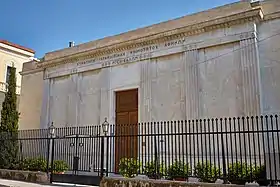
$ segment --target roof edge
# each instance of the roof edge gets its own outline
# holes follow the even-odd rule
[[[0,43],[13,47],[15,47],[15,48],[23,50],[30,53],[35,54],[35,50],[33,50],[33,49],[22,46],[8,41],[9,40],[1,40],[0,38]]]

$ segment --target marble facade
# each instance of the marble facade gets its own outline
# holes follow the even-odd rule
[[[39,85],[35,88],[42,91],[35,91],[23,89],[25,97],[21,99],[21,104],[28,102],[30,107],[20,119],[20,128],[47,128],[52,121],[56,127],[98,125],[102,123],[105,117],[108,117],[110,123],[115,123],[115,92],[135,88],[139,89],[139,111],[138,116],[139,122],[154,121],[196,119],[201,118],[255,115],[280,111],[280,102],[279,55],[278,51],[280,38],[276,33],[280,33],[280,4],[278,0],[262,1],[260,6],[254,7],[248,2],[239,2],[155,25],[145,28],[114,36],[46,54],[43,61],[26,63],[23,69],[22,87],[31,86],[30,83]],[[36,101],[29,101],[34,97]]]

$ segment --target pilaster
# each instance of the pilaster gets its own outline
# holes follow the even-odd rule
[[[54,79],[48,79],[49,81],[49,86],[48,99],[47,103],[48,101],[47,116],[46,114],[47,118],[47,124],[49,124],[50,125],[53,121],[54,120],[53,117],[53,113],[51,109],[53,109],[54,98],[53,93],[53,87]]]
[[[76,121],[78,125],[81,125],[80,112],[81,105],[80,103],[82,102],[81,97],[81,75],[79,72],[77,75],[77,90],[76,94],[77,96],[76,111],[77,116],[76,117]]]
[[[193,50],[189,50],[185,52],[185,64],[184,68],[185,74],[184,72],[185,78],[185,103],[186,119],[188,120],[197,119],[199,116],[199,98],[198,77],[198,67],[197,63],[198,59],[198,51],[199,50],[195,49]]]
[[[180,86],[180,110],[182,118],[186,120],[186,81],[185,83],[186,79],[186,55],[182,55],[183,57],[183,58],[180,63],[180,74],[179,78]]]
[[[148,60],[146,61],[141,63],[140,84],[140,117],[141,117],[140,121],[147,122],[152,120],[152,106],[151,102],[152,96],[151,98],[152,92],[152,78],[153,80],[152,72],[154,68],[152,67],[153,65],[150,60]]]
[[[68,113],[68,120],[67,120],[70,125],[71,123],[71,126],[78,126],[83,124],[79,124],[78,117],[78,110],[79,100],[78,83],[78,74],[76,73],[70,76],[71,81],[69,81],[68,89],[69,89],[68,95],[69,101],[68,99],[69,104]]]
[[[240,43],[241,52],[240,50],[241,62],[242,81],[243,87],[242,85],[243,91],[243,96],[244,114],[249,116],[254,115],[259,115],[260,113],[260,98],[259,77],[259,60],[257,50],[256,42],[257,42],[255,38],[251,39],[241,40]]]
[[[114,123],[113,115],[111,113],[110,108],[112,108],[111,94],[110,87],[110,73],[111,67],[102,69],[100,81],[101,81],[100,86],[100,97],[101,101],[100,108],[100,124],[102,124],[103,123],[105,118],[108,118],[108,122],[110,123]]]
[[[40,128],[48,128],[50,126],[49,121],[49,110],[50,106],[49,105],[50,89],[50,79],[44,79],[43,82],[43,91],[42,102],[41,113],[42,115],[40,117]]]

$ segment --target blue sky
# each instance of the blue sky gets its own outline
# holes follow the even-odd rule
[[[67,47],[69,41],[73,40],[77,44],[82,43],[142,27],[179,17],[196,12],[222,5],[238,1],[239,0],[147,0],[2,0],[0,7],[0,17],[1,21],[0,32],[0,39],[5,39],[18,44],[34,49],[36,52],[36,57],[42,57],[47,52]]]

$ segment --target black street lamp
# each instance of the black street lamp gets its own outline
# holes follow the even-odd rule
[[[102,124],[102,129],[105,136],[107,136],[108,131],[109,127],[109,124],[106,117],[105,120]]]
[[[50,137],[54,137],[55,133],[55,128],[53,124],[53,121],[51,125],[48,129],[49,129],[49,133]]]

